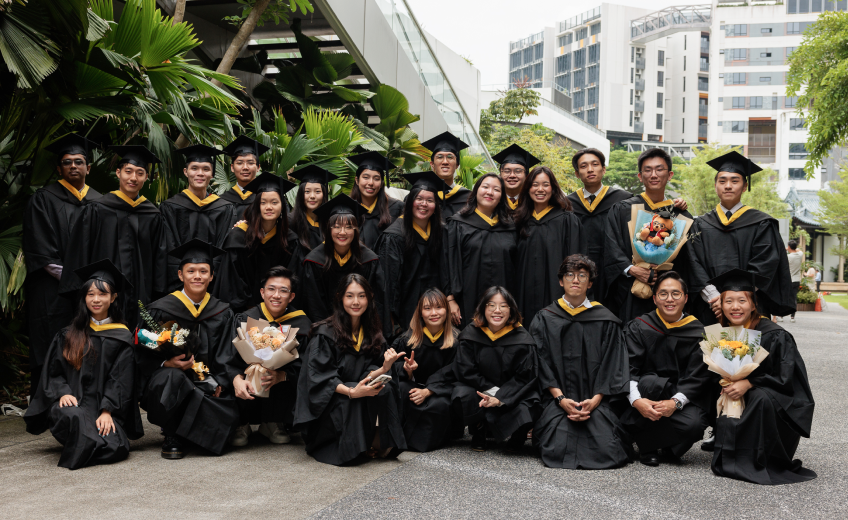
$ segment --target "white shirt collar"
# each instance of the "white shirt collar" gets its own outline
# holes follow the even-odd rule
[[[112,318],[108,317],[103,320],[98,321],[92,318],[90,318],[91,322],[98,326],[106,324],[112,323]]]
[[[726,208],[722,205],[720,203],[720,207],[723,213],[726,214],[728,210],[731,211],[731,214],[734,214],[745,205],[740,201],[740,202],[736,204],[733,208]]]
[[[590,192],[584,188],[583,189],[584,198],[588,199],[591,195],[595,195],[597,197],[603,189],[604,185],[600,185],[602,186],[595,192],[594,193]]]
[[[188,296],[184,289],[180,291],[185,295],[188,300],[192,302],[195,306],[199,306],[200,304],[200,302],[196,302],[194,301],[189,297]]]
[[[584,300],[580,305],[580,307],[583,307],[591,309],[592,307],[590,300],[589,301],[588,297],[584,299]],[[569,308],[573,309],[576,308],[569,303],[563,296],[562,300]]]
[[[235,186],[240,192],[244,193],[244,188],[243,188],[237,183],[236,182]]]

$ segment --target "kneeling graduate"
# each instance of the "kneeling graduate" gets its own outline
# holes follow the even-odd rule
[[[195,238],[168,253],[179,260],[178,276],[184,287],[150,304],[147,309],[152,320],[161,324],[173,322],[181,329],[189,331],[186,347],[192,344],[193,348],[184,356],[180,354],[163,361],[161,353],[139,344],[136,349],[136,357],[140,379],[141,406],[148,412],[148,421],[161,427],[165,435],[161,457],[168,459],[184,458],[184,441],[189,441],[216,454],[220,454],[237,423],[238,412],[232,393],[232,381],[239,372],[233,360],[239,356],[231,341],[233,313],[228,304],[220,301],[207,292],[213,277],[213,259],[224,253],[220,249]],[[143,312],[139,329],[150,329]]]
[[[70,469],[99,464],[117,462],[127,458],[130,448],[129,439],[138,439],[144,434],[133,386],[134,369],[132,335],[123,321],[121,310],[115,302],[119,292],[132,289],[122,274],[109,260],[101,260],[74,271],[84,282],[78,293],[76,314],[71,324],[56,334],[46,355],[44,368],[33,399],[24,416],[28,432],[37,435],[48,429],[63,446],[58,466]]]
[[[241,373],[234,378],[233,383],[240,416],[239,425],[231,442],[233,446],[246,446],[251,431],[250,424],[260,424],[258,432],[275,444],[287,444],[291,439],[286,429],[292,426],[298,378],[302,364],[300,357],[276,370],[268,370],[262,377],[262,386],[270,391],[268,397],[253,397],[256,391]],[[272,327],[289,326],[297,329],[298,352],[305,352],[309,333],[312,323],[303,311],[295,308],[291,303],[295,298],[297,287],[297,279],[288,268],[276,266],[266,272],[261,282],[260,292],[263,303],[235,316],[232,336],[237,336],[236,329],[249,318],[267,320]],[[236,368],[243,372],[248,365],[238,355],[234,360]]]
[[[611,398],[625,395],[629,388],[629,372],[628,355],[620,320],[600,303],[588,301],[587,293],[597,275],[596,265],[586,255],[574,254],[565,258],[557,273],[565,295],[537,313],[529,328],[538,348],[540,384],[553,398],[546,405],[534,428],[533,443],[546,466],[571,469],[608,469],[622,466],[630,461],[618,419],[609,405]]]

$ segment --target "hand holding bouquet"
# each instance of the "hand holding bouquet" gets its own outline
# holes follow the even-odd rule
[[[678,215],[671,210],[665,209],[654,212],[649,212],[639,209],[640,205],[633,205],[631,209],[631,219],[628,224],[631,239],[632,259],[633,266],[660,271],[673,269],[673,263],[688,238],[688,233],[693,221],[682,215]],[[647,299],[652,296],[652,287],[635,278],[630,292],[639,298]]]
[[[247,322],[242,324],[237,330],[238,336],[232,340],[234,345],[245,362],[249,365],[245,371],[245,379],[251,383],[255,391],[254,395],[258,397],[267,397],[270,389],[264,389],[261,384],[261,377],[268,370],[276,370],[298,358],[296,334],[298,330],[287,325],[280,327],[271,326],[267,321],[248,318]]]
[[[739,327],[723,327],[719,324],[705,327],[704,340],[700,342],[704,362],[708,365],[709,370],[722,376],[720,383],[724,388],[734,382],[747,378],[760,364],[769,355],[767,351],[760,346],[760,332]],[[733,400],[723,393],[717,401],[717,412],[732,418],[740,418],[744,407],[744,399]]]

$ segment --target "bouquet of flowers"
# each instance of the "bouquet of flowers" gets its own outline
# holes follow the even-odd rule
[[[138,329],[136,335],[136,343],[158,353],[166,360],[182,355],[184,360],[188,360],[197,352],[199,347],[197,334],[186,328],[182,328],[174,321],[159,323],[154,320],[142,302],[138,301],[140,316],[146,325],[146,329]],[[197,381],[203,381],[208,388],[215,380],[210,376],[208,367],[202,362],[195,362],[192,367],[193,379]]]
[[[299,329],[286,325],[279,327],[271,326],[269,322],[248,317],[247,322],[242,323],[237,330],[237,336],[232,341],[242,358],[248,366],[245,372],[245,379],[251,383],[257,397],[267,397],[270,391],[262,388],[261,377],[269,370],[276,370],[298,358],[296,333]]]
[[[673,268],[673,260],[677,257],[682,246],[686,242],[688,232],[692,224],[692,220],[664,209],[656,212],[647,212],[634,205],[631,210],[631,219],[629,223],[629,227],[633,257],[632,262],[635,267],[650,268],[654,265],[656,270],[669,270]],[[631,292],[638,297],[644,299],[650,298],[652,294],[651,287],[635,279]]]
[[[708,365],[709,370],[721,376],[720,384],[724,388],[735,382],[748,377],[768,355],[767,351],[760,346],[761,332],[737,327],[723,327],[719,325],[712,325],[705,328],[704,340],[700,342],[704,362]],[[744,399],[733,400],[722,393],[717,402],[717,412],[732,418],[740,418],[744,407]]]

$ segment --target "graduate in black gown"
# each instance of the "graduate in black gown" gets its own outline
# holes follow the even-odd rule
[[[207,292],[214,273],[212,266],[215,257],[223,255],[223,251],[196,238],[168,253],[179,260],[178,273],[184,287],[146,306],[154,322],[161,324],[173,321],[182,329],[190,330],[193,339],[188,343],[196,345],[195,355],[177,355],[167,360],[159,353],[142,345],[136,346],[136,360],[139,376],[140,404],[148,413],[147,417],[150,422],[161,427],[165,436],[161,456],[167,459],[182,459],[189,441],[219,456],[238,421],[238,412],[232,390],[232,382],[239,371],[235,366],[234,359],[239,356],[232,342],[233,313],[228,304],[219,300]],[[150,324],[141,319],[138,328],[150,330]]]
[[[463,416],[472,434],[471,448],[475,451],[485,451],[487,432],[498,441],[507,441],[506,450],[514,452],[519,450],[527,441],[527,434],[540,414],[542,408],[539,391],[535,340],[519,322],[520,315],[514,299],[504,287],[493,286],[483,294],[476,307],[472,323],[461,332],[454,362],[454,373],[458,383],[453,399],[460,399],[464,407]],[[476,406],[468,397],[476,394],[480,399]]]
[[[513,214],[518,239],[517,248],[518,253],[516,298],[523,317],[528,322],[533,319],[537,312],[551,303],[562,291],[556,272],[565,258],[573,254],[586,252],[586,241],[581,224],[553,173],[548,167],[538,166],[531,171],[520,196],[518,209]]]
[[[289,230],[285,207],[285,193],[294,188],[294,183],[270,173],[266,173],[253,180],[247,187],[255,196],[244,214],[245,219],[230,230],[222,248],[227,252],[226,262],[222,262],[217,274],[213,292],[221,299],[229,303],[234,312],[239,312],[262,302],[260,281],[271,267],[280,265],[289,267],[297,257],[293,252],[298,246],[296,236]]]
[[[82,282],[72,270],[102,258],[110,259],[130,281],[131,286],[122,291],[117,302],[127,323],[135,324],[138,320],[138,300],[146,304],[163,295],[167,288],[167,267],[166,226],[159,210],[153,203],[140,194],[145,182],[150,178],[152,166],[159,163],[159,159],[145,147],[128,145],[111,147],[120,157],[117,165],[116,176],[119,182],[119,189],[105,194],[86,207],[73,229],[72,242],[77,246],[68,254],[67,263],[69,269],[63,273],[60,292],[65,293],[77,291]]]
[[[195,238],[209,243],[216,247],[221,248],[232,226],[235,211],[233,205],[215,195],[208,192],[209,185],[214,175],[216,156],[222,154],[218,149],[204,145],[193,145],[177,151],[186,157],[186,166],[183,171],[188,180],[188,188],[164,201],[159,208],[167,226],[167,249],[173,249]],[[169,258],[168,269],[168,291],[177,290],[183,285],[177,277],[178,263],[173,258]],[[213,268],[218,269],[224,257],[218,257]]]
[[[407,448],[421,452],[431,451],[440,447],[451,437],[460,437],[464,432],[461,406],[451,405],[454,386],[453,362],[456,351],[458,331],[451,324],[446,297],[435,287],[424,292],[418,302],[407,331],[396,339],[392,346],[396,352],[409,352],[402,362],[398,362],[400,396],[403,404],[403,425]],[[480,400],[470,399],[470,405],[476,405]]]
[[[440,177],[450,187],[449,191],[441,196],[441,207],[443,219],[447,220],[451,216],[463,209],[467,203],[471,191],[455,181],[455,173],[459,166],[460,151],[470,146],[449,132],[443,133],[422,143],[423,147],[431,151],[430,169]]]
[[[711,468],[718,475],[763,485],[776,485],[802,482],[817,478],[815,472],[802,466],[802,461],[793,459],[801,437],[809,438],[815,404],[810,387],[805,364],[791,334],[758,312],[755,290],[768,281],[756,273],[734,269],[709,281],[719,289],[722,314],[720,322],[723,326],[738,326],[761,332],[760,344],[769,354],[748,377],[723,388],[722,393],[732,400],[743,399],[745,407],[739,419],[720,416],[714,429],[715,445]]]
[[[130,439],[138,439],[144,434],[134,389],[133,335],[122,321],[120,308],[114,304],[119,291],[127,289],[130,284],[108,259],[77,269],[77,273],[84,281],[77,299],[77,312],[70,325],[57,333],[47,353],[45,367],[24,419],[28,433],[39,435],[49,428],[53,435],[63,446],[58,466],[70,469],[125,460],[130,452]]]
[[[360,221],[360,239],[365,246],[373,250],[381,233],[402,215],[404,208],[403,202],[388,196],[385,188],[389,185],[388,176],[388,171],[392,166],[386,157],[376,152],[371,151],[347,158],[356,165],[355,180],[350,196],[353,200],[360,203],[366,210]]]
[[[275,444],[288,444],[291,440],[288,430],[292,425],[298,378],[302,364],[300,357],[276,370],[267,370],[262,377],[262,384],[265,389],[270,388],[269,396],[265,397],[254,397],[256,390],[244,379],[243,372],[248,366],[239,355],[234,358],[236,366],[242,373],[235,377],[233,384],[239,410],[239,426],[230,442],[234,447],[247,445],[252,424],[259,424],[259,433]],[[267,320],[271,326],[277,327],[287,325],[297,330],[298,353],[306,352],[308,337],[312,323],[303,311],[298,309],[292,303],[297,293],[297,279],[288,268],[276,266],[268,270],[260,282],[262,303],[234,316],[232,337],[236,337],[238,328],[250,318]]]
[[[516,290],[519,277],[517,270],[517,239],[511,217],[503,195],[504,187],[502,179],[494,174],[485,174],[476,182],[467,206],[459,213],[449,218],[446,227],[443,265],[441,271],[443,288],[451,307],[451,314],[455,325],[464,325],[470,322],[480,298],[493,285],[502,286],[511,292]]]
[[[358,224],[360,215],[364,212],[363,207],[342,193],[319,208],[316,213],[322,226],[324,236],[328,238],[322,246],[314,249],[306,256],[302,266],[301,276],[304,310],[311,319],[319,321],[332,315],[332,303],[340,282],[347,275],[353,273],[359,274],[367,279],[375,295],[375,304],[385,335],[389,335],[391,331],[391,319],[385,304],[384,281],[384,272],[379,258],[375,253],[360,242]]]
[[[606,172],[605,163],[605,155],[601,151],[594,148],[587,148],[579,151],[571,158],[575,174],[583,186],[567,196],[576,217],[581,221],[587,244],[586,253],[596,266],[598,275],[589,292],[589,298],[604,303],[605,287],[605,271],[604,238],[605,226],[609,211],[615,203],[631,198],[632,194],[624,190],[603,184],[603,178]]]
[[[674,271],[666,271],[660,275],[654,289],[655,310],[631,321],[625,328],[625,337],[629,355],[630,375],[630,388],[627,400],[621,402],[620,415],[621,423],[639,447],[640,463],[650,466],[659,466],[658,450],[662,448],[664,457],[676,461],[697,441],[701,440],[708,421],[706,412],[709,408],[711,382],[715,379],[707,369],[699,345],[704,333],[703,325],[693,316],[684,316],[683,311],[687,298],[687,288],[681,276]]]
[[[571,469],[608,469],[622,466],[630,461],[618,419],[610,405],[611,398],[625,395],[629,388],[629,361],[620,320],[598,302],[590,302],[586,295],[598,270],[586,255],[576,254],[566,258],[557,272],[564,295],[535,315],[529,329],[536,343],[539,360],[539,374],[545,408],[534,426],[533,443],[546,466]],[[548,392],[553,399],[547,399]]]
[[[60,282],[66,257],[70,251],[70,236],[75,223],[88,203],[99,198],[100,194],[85,184],[85,179],[90,170],[90,151],[96,146],[93,142],[75,134],[69,134],[45,148],[57,156],[56,169],[60,178],[58,182],[39,188],[28,201],[23,218],[22,246],[27,272],[24,284],[26,294],[27,320],[30,343],[31,392],[33,396],[47,352],[57,332],[71,321],[75,310],[72,302],[58,297]]]
[[[236,184],[219,197],[233,205],[233,216],[231,220],[231,225],[245,218],[244,213],[253,201],[255,193],[247,187],[256,178],[261,166],[259,160],[261,155],[268,151],[269,147],[242,134],[228,145],[222,149],[222,153],[231,158],[230,169],[236,179]]]
[[[795,297],[784,244],[779,232],[777,220],[766,213],[742,204],[741,199],[745,190],[750,188],[750,177],[762,169],[742,155],[734,151],[708,162],[717,172],[714,186],[721,202],[716,208],[696,219],[690,231],[694,237],[689,243],[688,276],[692,290],[701,294],[693,298],[693,313],[706,325],[716,323],[721,310],[718,306],[718,295],[714,288],[708,288],[708,280],[734,268],[750,271],[765,277],[765,283],[757,286],[757,300],[762,314],[784,316],[795,312]]]
[[[320,462],[339,466],[368,458],[394,456],[406,448],[401,421],[400,400],[394,363],[406,354],[388,347],[383,338],[372,291],[367,280],[359,274],[351,273],[344,276],[333,296],[333,315],[315,324],[303,356],[303,367],[298,382],[295,426],[301,428],[307,453]],[[393,378],[385,384],[370,386],[369,382],[386,373]]]
[[[610,209],[604,233],[605,237],[605,273],[606,293],[604,304],[611,310],[625,323],[652,310],[655,306],[650,298],[642,299],[633,294],[631,290],[635,279],[652,286],[656,282],[658,271],[633,265],[632,236],[628,227],[631,217],[631,208],[635,206],[647,212],[657,213],[661,212],[693,218],[683,207],[682,201],[667,199],[665,192],[667,184],[673,175],[671,158],[664,150],[653,148],[642,153],[638,160],[639,178],[645,187],[645,192],[626,200],[617,203]],[[688,262],[686,257],[689,244],[683,244],[682,248],[673,263],[673,269],[685,276]]]
[[[412,186],[404,204],[403,218],[399,218],[383,232],[377,242],[375,251],[379,257],[385,273],[385,292],[391,317],[393,334],[406,329],[412,319],[420,297],[425,291],[441,284],[440,268],[441,264],[444,224],[441,219],[441,210],[437,195],[447,189],[447,185],[431,171],[403,174]]]
[[[529,170],[541,162],[541,161],[518,145],[512,144],[497,154],[492,156],[493,160],[499,163],[499,175],[504,181],[506,202],[510,211],[514,213],[518,208],[520,201],[520,196],[524,191],[525,184]]]
[[[297,267],[293,270],[298,277],[303,259],[314,249],[322,244],[324,240],[319,221],[315,211],[325,202],[329,199],[329,183],[333,175],[326,170],[316,166],[311,165],[294,172],[289,176],[299,181],[295,203],[288,217],[289,228],[297,237],[298,247],[296,252],[304,257],[297,260]]]

